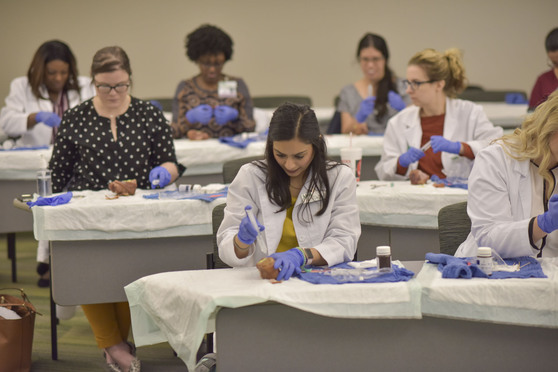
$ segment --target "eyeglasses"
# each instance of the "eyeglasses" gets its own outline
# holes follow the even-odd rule
[[[367,64],[369,63],[373,63],[375,64],[380,62],[384,60],[384,58],[382,57],[374,57],[370,58],[364,57],[360,57],[359,59],[361,63]]]
[[[406,88],[410,86],[412,90],[417,90],[421,85],[429,83],[433,83],[437,81],[436,80],[420,81],[415,81],[403,80],[403,83],[405,87]]]
[[[213,67],[216,69],[222,69],[225,63],[226,62],[212,62],[214,63],[208,62],[203,62],[199,61],[199,64],[203,67],[207,69]]]
[[[98,89],[99,93],[105,94],[109,94],[113,89],[118,93],[123,93],[127,91],[130,85],[129,83],[121,83],[114,86],[111,86],[107,84],[97,84],[96,87]]]

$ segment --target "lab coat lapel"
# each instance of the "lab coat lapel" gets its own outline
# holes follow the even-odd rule
[[[403,135],[406,140],[407,146],[411,147],[420,148],[420,143],[422,136],[422,129],[420,123],[419,109],[417,107],[414,114],[411,116],[412,120],[410,120],[406,123],[404,128]]]
[[[516,206],[522,210],[518,211],[524,218],[529,218],[531,211],[531,197],[532,193],[531,186],[531,180],[529,174],[529,160],[518,162],[516,161],[512,162],[512,170],[516,177],[517,182],[510,182],[510,200],[512,207]]]
[[[267,255],[274,253],[278,245],[281,238],[286,211],[276,212],[279,208],[278,206],[272,203],[268,196],[264,182],[258,185],[258,191],[261,208],[260,212],[263,216],[262,221],[260,221],[265,227],[263,234],[265,238],[268,251]]]

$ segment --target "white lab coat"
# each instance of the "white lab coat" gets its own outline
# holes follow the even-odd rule
[[[529,223],[532,218],[531,212],[532,204],[532,183],[528,160],[519,161],[506,154],[500,143],[495,143],[480,152],[477,156],[476,161],[469,178],[468,201],[467,211],[472,223],[471,232],[465,242],[460,245],[454,256],[465,257],[476,256],[478,246],[492,247],[503,258],[537,255],[539,251],[531,246],[529,232]],[[546,246],[543,250],[543,256],[558,256],[558,252]]]
[[[230,266],[255,266],[259,260],[274,253],[280,241],[286,216],[286,210],[276,213],[279,207],[271,202],[266,193],[264,172],[253,163],[242,166],[229,188],[224,218],[217,234],[220,258]],[[307,211],[302,214],[303,218],[298,218],[303,201],[308,198],[309,176],[296,201],[293,212],[293,224],[300,247],[317,249],[330,266],[352,260],[354,256],[361,231],[359,212],[356,196],[356,182],[354,176],[348,167],[340,165],[328,171],[331,193],[327,210],[320,216],[314,215],[320,208],[321,204],[314,193],[309,206],[314,221],[308,223],[302,220],[308,219]],[[234,252],[233,239],[237,232],[242,218],[246,215],[244,207],[250,204],[257,219],[265,228],[263,234],[267,247],[267,252],[256,251],[252,244],[249,256],[240,260]]]
[[[396,174],[398,158],[411,147],[421,148],[422,131],[419,113],[420,108],[416,106],[409,106],[390,119],[385,132],[381,159],[376,166],[375,170],[380,180],[401,180],[408,179],[410,172],[418,167],[418,162],[410,164],[407,172],[404,176]],[[475,155],[492,140],[502,136],[503,132],[502,127],[495,127],[488,119],[482,107],[472,102],[458,99],[446,98],[446,108],[443,137],[451,141],[458,141],[467,143]],[[442,152],[441,158],[444,172],[447,176],[468,177],[473,164],[473,160],[447,152]]]
[[[30,129],[27,128],[27,119],[29,114],[41,111],[53,112],[53,107],[52,102],[48,99],[39,99],[34,96],[28,83],[28,78],[26,76],[16,78],[11,82],[9,95],[5,100],[6,105],[2,109],[0,113],[0,127],[9,137],[17,137],[22,136],[15,143],[16,146],[40,146],[49,145],[52,137],[52,128],[42,123],[38,123]],[[77,78],[81,96],[74,90],[68,92],[68,98],[69,108],[73,107],[95,95],[95,89],[90,78],[81,76]],[[40,91],[41,95],[48,97],[48,93],[45,86],[41,86]]]

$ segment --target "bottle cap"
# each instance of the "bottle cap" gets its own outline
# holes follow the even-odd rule
[[[379,256],[391,255],[391,250],[390,246],[377,246],[376,250],[376,254]]]
[[[477,256],[490,256],[492,255],[492,251],[490,247],[478,247],[477,254]]]
[[[40,157],[40,164],[41,170],[46,170],[48,168],[48,164],[43,154],[41,154]]]

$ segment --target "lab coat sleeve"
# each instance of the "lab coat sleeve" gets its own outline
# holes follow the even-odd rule
[[[15,137],[21,136],[28,130],[27,125],[27,119],[30,112],[27,112],[26,107],[26,103],[29,98],[27,92],[27,78],[17,78],[11,81],[9,95],[5,100],[5,104],[0,113],[0,126],[8,136]]]
[[[489,145],[491,141],[503,136],[503,131],[502,127],[496,126],[489,120],[481,105],[474,104],[469,120],[473,127],[472,141],[465,141],[471,148],[476,157],[479,151]]]
[[[254,245],[251,246],[249,255],[245,258],[239,259],[234,252],[233,239],[238,232],[240,223],[245,215],[245,207],[251,204],[255,216],[261,223],[260,212],[260,204],[257,188],[259,177],[255,173],[261,172],[256,165],[248,164],[241,167],[237,175],[229,187],[227,197],[227,205],[224,211],[224,218],[218,230],[216,238],[219,250],[219,256],[223,262],[233,267],[244,266],[255,266],[257,257],[254,257]]]
[[[407,180],[409,172],[417,167],[418,162],[412,164],[408,167],[407,174],[403,176],[396,173],[398,160],[401,155],[407,151],[407,143],[402,126],[400,123],[405,114],[405,110],[410,110],[408,108],[395,116],[388,122],[384,136],[382,155],[380,161],[376,164],[375,169],[377,175],[380,180]]]
[[[330,266],[353,260],[356,251],[358,240],[361,234],[361,228],[358,205],[356,197],[356,181],[354,176],[348,167],[340,165],[334,168],[337,172],[337,177],[329,183],[332,185],[330,202],[331,211],[329,217],[329,221],[322,242],[314,247],[327,262]]]
[[[471,232],[478,246],[490,247],[500,254],[503,258],[535,255],[537,251],[530,246],[528,226],[531,216],[520,213],[522,209],[518,202],[523,197],[531,198],[530,190],[518,190],[522,195],[510,195],[516,192],[511,183],[518,183],[519,174],[506,164],[515,161],[502,151],[501,144],[495,144],[480,152],[476,160],[469,179],[468,204],[468,213],[472,221]],[[464,252],[462,247],[456,255],[464,256],[468,253],[476,254],[476,252]]]

